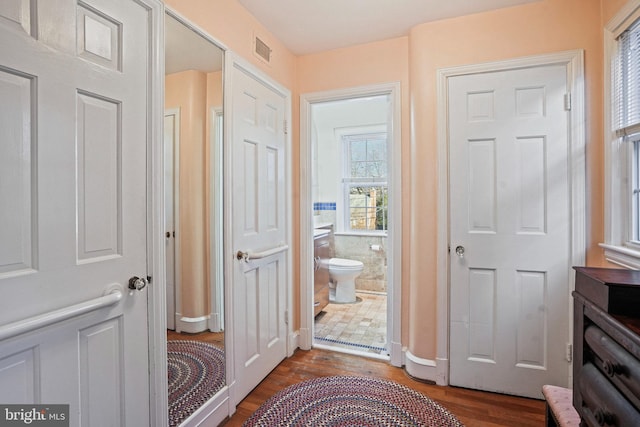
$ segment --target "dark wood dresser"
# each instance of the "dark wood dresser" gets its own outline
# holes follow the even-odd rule
[[[616,269],[576,267],[576,284],[574,294],[574,330],[573,403],[581,418],[581,426],[614,426],[625,427],[640,426],[640,271]]]

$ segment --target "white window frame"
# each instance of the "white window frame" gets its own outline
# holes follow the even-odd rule
[[[339,186],[338,193],[342,197],[337,197],[336,204],[336,218],[337,234],[364,236],[386,236],[389,228],[389,224],[387,224],[387,230],[352,230],[349,225],[350,218],[349,199],[349,189],[355,182],[348,182],[347,176],[350,174],[349,169],[350,162],[348,149],[343,142],[345,137],[360,135],[386,133],[388,132],[386,125],[374,125],[372,126],[363,126],[337,129],[335,132],[335,138],[341,145],[342,161],[342,175]],[[386,185],[389,192],[388,180],[376,182],[372,180],[362,184],[362,186],[377,185]],[[389,173],[389,145],[387,139],[387,173]]]
[[[611,262],[627,268],[640,269],[640,243],[634,241],[634,207],[630,196],[633,183],[633,164],[634,144],[626,141],[623,137],[617,135],[614,129],[614,90],[613,79],[615,70],[613,65],[618,51],[618,45],[617,38],[640,17],[640,0],[630,0],[605,27],[604,32],[604,90],[604,133],[605,155],[605,242],[599,245],[604,248],[605,258]]]

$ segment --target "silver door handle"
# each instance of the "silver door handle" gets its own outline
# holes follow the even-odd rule
[[[464,258],[465,250],[464,246],[463,246],[460,245],[455,248],[455,252],[460,258]]]

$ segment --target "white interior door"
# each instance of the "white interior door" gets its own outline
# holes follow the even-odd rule
[[[20,404],[70,404],[70,425],[149,426],[149,375],[147,321],[147,289],[126,292],[130,276],[147,277],[147,158],[151,63],[150,25],[160,4],[130,0],[41,1],[3,0],[0,5],[0,248],[0,402]]]
[[[285,165],[286,147],[285,122],[286,96],[267,85],[260,79],[234,64],[231,77],[233,83],[231,107],[232,117],[231,141],[232,147],[232,210],[233,234],[231,238],[234,252],[241,251],[249,254],[249,260],[239,259],[234,262],[233,275],[233,320],[234,358],[236,383],[234,395],[237,403],[286,357],[286,293],[288,284],[287,261],[287,237],[288,219],[286,214],[287,180]]]
[[[450,209],[450,277],[451,285],[450,330],[450,384],[460,386],[540,398],[542,384],[567,385],[569,372],[566,350],[569,340],[570,227],[569,158],[568,113],[565,109],[564,95],[567,91],[566,67],[562,64],[542,67],[458,76],[449,79]]]
[[[166,291],[167,329],[176,330],[176,280],[178,276],[176,258],[177,254],[176,245],[177,207],[178,195],[177,191],[179,187],[176,178],[178,174],[178,155],[180,120],[180,112],[177,108],[165,111],[164,122],[164,187],[165,247]]]

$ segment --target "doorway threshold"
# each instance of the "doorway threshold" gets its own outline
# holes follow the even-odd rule
[[[340,347],[336,345],[327,344],[318,342],[321,339],[314,339],[313,348],[320,349],[342,353],[365,357],[379,360],[390,361],[390,356],[385,349],[381,349],[385,354],[369,352],[363,349]],[[344,345],[349,343],[341,343]]]

